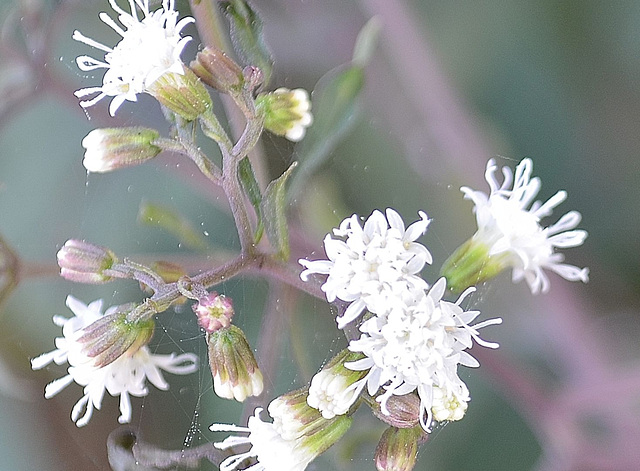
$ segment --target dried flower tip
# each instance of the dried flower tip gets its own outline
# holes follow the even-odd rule
[[[193,121],[206,112],[211,109],[212,105],[211,97],[202,83],[192,70],[184,67],[184,73],[177,73],[173,72],[164,74],[150,85],[147,91],[157,99],[164,106],[187,121]]]
[[[140,127],[130,127],[128,128],[112,128],[96,129],[90,132],[82,141],[82,146],[86,149],[83,164],[89,172],[105,173],[119,168],[138,165],[147,161],[158,155],[162,149],[152,143],[161,136],[156,130]]]
[[[243,72],[239,65],[223,52],[216,48],[212,47],[206,47],[202,52],[198,53],[196,59],[190,63],[191,70],[205,83],[213,88],[225,93],[234,90],[239,90],[242,86],[244,82]]]
[[[362,380],[366,375],[367,371],[354,371],[345,367],[343,363],[361,360],[364,356],[360,353],[354,353],[346,349],[337,355],[319,372],[312,378],[309,389],[309,394],[307,400],[308,405],[319,410],[325,419],[330,419],[337,415],[342,415],[348,412],[351,407],[357,400],[365,384]]]
[[[375,460],[377,471],[411,471],[416,464],[418,448],[418,443],[424,433],[420,427],[410,428],[398,428],[390,427],[384,431],[375,452]]]
[[[265,120],[264,124],[265,128],[277,135],[284,136],[291,141],[297,142],[303,138],[306,132],[306,128],[312,124],[313,118],[310,111],[311,107],[308,92],[303,89],[290,90],[285,88],[279,88],[273,92],[258,95],[256,102],[257,108],[264,112]]]
[[[207,335],[210,368],[213,378],[214,390],[218,396],[243,402],[247,397],[260,395],[263,389],[263,378],[248,342],[242,330],[236,326],[230,325],[229,327],[221,329]]]
[[[75,239],[69,239],[57,253],[58,264],[61,270],[60,275],[65,278],[72,281],[84,283],[97,284],[107,283],[113,279],[113,277],[104,273],[119,261],[116,256],[110,249]]]
[[[211,333],[221,329],[229,327],[234,314],[234,311],[231,298],[226,297],[225,295],[213,292],[198,300],[197,304],[192,307],[197,316],[199,325],[207,332]]]

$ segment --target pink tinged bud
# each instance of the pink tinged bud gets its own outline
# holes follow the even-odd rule
[[[252,351],[242,330],[231,324],[230,326],[207,334],[207,338],[210,366],[213,378],[214,390],[218,396],[243,402],[247,397],[260,395],[263,389],[263,378]]]
[[[83,164],[89,172],[105,173],[119,168],[138,165],[147,161],[158,155],[162,149],[152,143],[161,136],[156,130],[140,127],[130,127],[126,128],[106,128],[93,130],[82,140],[82,146],[86,149]]]
[[[190,65],[191,70],[206,84],[222,92],[228,92],[232,90],[239,90],[242,86],[244,82],[243,72],[239,65],[223,52],[213,47],[206,47],[203,51],[197,54],[196,60],[192,61]]]
[[[93,284],[98,284],[107,283],[114,278],[105,274],[105,271],[110,269],[118,260],[115,254],[107,248],[91,244],[80,240],[69,239],[57,254],[58,265],[60,266],[60,275],[66,279],[77,282]]]
[[[212,333],[224,328],[228,328],[234,315],[234,311],[231,298],[215,292],[213,292],[208,295],[201,298],[196,305],[192,307],[197,316],[199,325],[208,333]]]
[[[389,414],[385,414],[381,409],[381,404],[373,399],[367,401],[372,410],[373,414],[382,421],[396,428],[414,428],[420,424],[421,402],[417,394],[413,393],[400,396],[392,396],[387,400],[386,404]]]
[[[418,444],[423,438],[424,431],[419,427],[402,429],[393,427],[389,427],[383,434],[379,442],[375,452],[375,460],[377,471],[410,471],[414,468],[417,458]]]

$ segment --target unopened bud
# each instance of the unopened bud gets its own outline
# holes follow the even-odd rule
[[[420,427],[410,428],[401,428],[389,427],[384,432],[379,442],[375,452],[375,460],[377,471],[411,471],[414,467],[417,459],[418,443],[424,433]]]
[[[234,314],[234,311],[231,298],[225,296],[216,292],[213,292],[199,299],[197,304],[192,307],[197,316],[199,325],[207,332],[211,333],[221,329],[229,327]]]
[[[290,90],[285,88],[279,88],[273,92],[258,95],[256,99],[256,105],[264,114],[265,118],[264,127],[274,134],[284,136],[291,141],[297,142],[303,138],[306,132],[306,128],[312,124],[313,118],[310,111],[311,107],[308,92],[303,89]]]
[[[102,173],[111,171],[119,168],[141,164],[155,157],[161,152],[161,148],[152,143],[161,136],[158,131],[142,127],[126,127],[124,128],[106,128],[92,130],[82,141],[82,145],[86,150],[84,157],[83,164],[88,171]]]
[[[207,338],[210,366],[213,379],[214,391],[218,396],[243,402],[248,396],[258,396],[263,391],[263,378],[253,354],[243,331],[234,325],[207,334]]]
[[[242,71],[244,79],[246,83],[249,90],[254,90],[258,87],[263,84],[264,80],[264,75],[263,71],[259,68],[255,66],[246,66]]]
[[[65,244],[57,253],[57,258],[61,276],[72,281],[93,284],[100,284],[110,282],[114,277],[105,274],[105,271],[110,269],[118,260],[115,254],[109,249],[82,241],[74,239],[70,239]]]
[[[356,401],[365,385],[364,379],[369,370],[357,371],[346,368],[344,363],[361,360],[364,356],[360,352],[355,353],[345,349],[337,355],[319,372],[312,378],[309,389],[308,404],[320,411],[325,419],[330,419],[337,415],[342,415],[348,412],[351,407]]]
[[[331,419],[325,419],[318,410],[309,406],[307,402],[308,394],[308,388],[303,388],[283,395],[273,400],[268,407],[269,414],[273,419],[274,430],[284,439],[299,442],[299,448],[305,449],[314,455],[309,461],[325,451],[340,439],[349,428],[352,422],[352,418],[345,415],[336,416]]]
[[[151,84],[148,91],[164,106],[187,121],[193,121],[210,109],[212,105],[211,97],[200,80],[191,69],[184,67],[184,74],[180,74],[172,72],[164,74]]]
[[[125,354],[132,355],[138,351],[141,347],[148,344],[153,334],[155,324],[153,319],[145,319],[137,321],[129,321],[128,314],[135,309],[139,309],[142,305],[126,304],[119,307],[112,312],[108,312],[102,317],[82,330],[82,334],[77,341],[83,345],[82,352],[89,357],[94,358],[94,366],[103,367],[113,362]]]
[[[19,260],[17,256],[5,241],[0,236],[0,305],[10,294],[17,285],[18,284],[19,268]]]
[[[412,428],[420,424],[421,402],[417,394],[413,393],[409,393],[401,396],[392,396],[387,400],[386,405],[389,414],[385,414],[381,409],[381,404],[373,399],[367,401],[373,413],[377,418],[393,427],[400,428]]]
[[[206,47],[203,51],[197,54],[196,60],[192,61],[190,65],[191,70],[206,84],[224,93],[241,88],[244,81],[243,72],[239,65],[223,52],[213,47]]]

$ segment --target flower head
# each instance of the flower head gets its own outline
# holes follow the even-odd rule
[[[324,240],[325,250],[329,260],[308,261],[303,259],[298,261],[306,268],[300,275],[304,281],[313,273],[329,275],[322,287],[329,302],[334,302],[336,298],[351,303],[343,315],[337,319],[340,329],[357,318],[366,309],[375,314],[385,314],[396,304],[396,299],[407,291],[426,289],[429,285],[418,275],[426,263],[431,263],[432,257],[427,248],[415,241],[425,232],[430,221],[424,212],[419,212],[421,219],[406,228],[399,214],[389,207],[386,211],[386,216],[376,209],[370,216],[362,227],[356,214],[346,219],[334,230],[335,240],[329,233]]]
[[[286,88],[280,88],[270,93],[260,94],[256,100],[258,108],[263,110],[265,117],[265,128],[277,135],[285,136],[289,140],[295,142],[299,141],[304,137],[306,130],[313,122],[313,117],[311,113],[311,103],[308,92],[303,89],[290,90]]]
[[[106,69],[102,86],[81,89],[75,92],[77,97],[82,98],[98,94],[93,98],[79,103],[86,108],[92,106],[106,96],[113,97],[109,109],[112,116],[125,100],[136,101],[139,93],[147,92],[152,84],[163,75],[170,73],[181,75],[185,73],[185,68],[180,58],[181,53],[190,37],[182,37],[180,32],[188,24],[195,20],[189,16],[178,21],[178,12],[174,10],[174,0],[163,0],[161,9],[151,12],[149,8],[149,0],[129,0],[130,14],[119,7],[115,0],[108,1],[118,15],[118,19],[124,28],[120,27],[110,16],[103,12],[99,15],[101,20],[119,34],[122,38],[116,46],[111,48],[85,36],[78,31],[74,31],[73,38],[83,43],[101,50],[105,52],[104,60],[98,60],[88,56],[79,56],[76,61],[80,70],[89,71],[102,68]],[[138,9],[142,15],[140,19]]]
[[[345,364],[348,369],[369,372],[361,381],[366,384],[369,395],[379,394],[375,400],[381,403],[382,413],[389,414],[386,403],[392,395],[401,396],[417,390],[421,405],[420,423],[427,432],[433,419],[434,389],[439,388],[448,397],[454,397],[465,403],[470,399],[468,389],[457,373],[458,364],[474,368],[480,364],[465,350],[473,346],[473,341],[485,347],[497,348],[497,344],[484,341],[480,337],[477,330],[488,325],[501,323],[501,319],[493,319],[474,325],[469,325],[480,313],[476,311],[464,311],[459,305],[472,289],[468,290],[454,303],[442,300],[446,286],[446,280],[441,277],[427,293],[414,299],[408,298],[401,302],[385,317],[375,316],[364,322],[360,327],[362,334],[360,339],[349,342],[350,351],[363,353],[366,358]]]
[[[502,167],[503,180],[501,185],[495,175],[497,167],[493,159],[488,162],[485,175],[491,191],[489,195],[466,187],[460,188],[466,198],[474,201],[478,230],[473,238],[457,250],[444,265],[443,272],[453,289],[459,290],[491,277],[508,267],[513,269],[512,276],[514,283],[525,278],[533,294],[549,291],[549,280],[544,270],[550,270],[571,281],[588,281],[588,269],[562,263],[565,257],[555,249],[580,246],[587,236],[587,231],[575,230],[582,217],[577,211],[568,212],[554,224],[544,228],[540,223],[541,219],[552,214],[552,210],[567,197],[566,191],[559,191],[546,202],[534,201],[539,191],[541,184],[539,177],[531,178],[532,161],[526,158],[516,167],[515,176],[509,167]]]
[[[130,423],[132,410],[130,396],[142,397],[148,394],[146,379],[159,389],[166,390],[169,386],[162,375],[161,370],[176,374],[188,374],[197,370],[197,357],[191,353],[164,355],[152,354],[146,345],[139,346],[135,351],[129,351],[104,367],[96,366],[95,359],[84,353],[82,343],[77,340],[83,335],[83,329],[103,317],[101,299],[85,305],[70,295],[67,299],[67,305],[75,315],[70,318],[54,316],[54,323],[62,328],[63,336],[55,339],[56,349],[32,359],[31,364],[34,370],[40,369],[53,362],[59,365],[69,363],[68,374],[48,384],[45,389],[45,398],[51,398],[74,381],[84,388],[84,394],[72,410],[71,417],[78,427],[88,424],[95,408],[100,410],[105,391],[115,397],[120,395],[120,423]]]
[[[138,165],[152,159],[161,152],[161,148],[153,144],[154,140],[161,136],[156,130],[140,127],[128,127],[126,128],[105,128],[92,130],[82,141],[82,146],[86,149],[83,164],[88,171],[103,173],[124,167]]]
[[[319,412],[306,404],[306,393],[302,391],[294,391],[271,402],[268,408],[270,414],[273,418],[273,423],[262,421],[260,417],[261,408],[256,408],[254,416],[249,418],[247,427],[222,424],[214,424],[209,428],[213,431],[227,431],[245,433],[249,436],[231,436],[223,441],[214,444],[215,448],[224,449],[244,445],[250,445],[249,449],[245,452],[230,456],[220,464],[220,471],[236,470],[245,460],[252,458],[257,462],[249,468],[255,471],[303,471],[311,461],[335,443],[348,430],[352,419],[343,416],[328,420],[322,418]]]

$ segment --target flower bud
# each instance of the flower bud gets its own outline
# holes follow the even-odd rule
[[[501,254],[489,255],[490,247],[476,238],[472,238],[459,247],[445,262],[441,269],[441,275],[447,279],[447,285],[450,290],[455,293],[459,293],[470,287],[478,284],[494,277],[508,267],[508,258],[506,254]]]
[[[318,373],[311,380],[307,402],[310,406],[319,410],[325,419],[330,419],[337,415],[345,414],[356,401],[365,383],[362,379],[367,375],[368,370],[356,371],[346,368],[343,363],[360,360],[364,356],[360,353],[355,353],[345,349],[337,355]]]
[[[265,117],[264,127],[277,135],[285,136],[288,139],[295,142],[299,141],[304,137],[307,127],[311,125],[313,118],[310,111],[311,107],[308,92],[303,89],[290,90],[285,88],[279,88],[273,92],[258,95],[256,102],[257,108],[263,112]]]
[[[207,47],[202,51],[197,54],[196,60],[192,61],[190,65],[191,70],[205,83],[213,88],[225,93],[231,90],[236,90],[242,87],[244,81],[243,72],[239,65],[223,52],[213,47]]]
[[[156,130],[140,127],[130,127],[126,128],[106,128],[92,130],[82,141],[82,145],[86,150],[84,157],[83,164],[88,171],[102,173],[108,172],[119,168],[141,164],[153,158],[161,152],[161,147],[151,144],[161,136]]]
[[[83,329],[77,341],[83,345],[82,352],[89,357],[94,358],[94,366],[103,367],[112,363],[123,355],[133,355],[143,346],[148,344],[153,334],[155,323],[151,318],[134,321],[129,320],[128,314],[135,309],[140,309],[144,307],[144,303],[138,306],[131,303],[117,307],[114,311],[105,313],[105,315]]]
[[[259,396],[263,389],[263,378],[247,340],[242,330],[234,325],[230,326],[207,334],[209,361],[213,379],[214,390],[218,396],[243,402],[249,396]]]
[[[148,92],[154,96],[159,102],[167,108],[187,121],[193,121],[203,114],[212,107],[211,97],[202,83],[192,70],[185,67],[184,74],[180,74],[172,72],[164,74],[152,83],[149,87]]]
[[[418,443],[424,433],[420,427],[410,428],[401,428],[389,427],[384,432],[379,442],[375,452],[375,463],[378,471],[411,471],[414,467],[417,459]]]
[[[200,299],[197,304],[192,307],[197,316],[199,325],[207,332],[211,333],[221,329],[229,327],[234,314],[234,311],[231,298],[225,296],[216,292],[213,292]]]
[[[421,401],[417,394],[413,393],[409,393],[401,396],[390,396],[386,403],[389,414],[382,412],[380,403],[372,399],[367,401],[372,410],[373,414],[382,421],[396,428],[412,428],[420,424],[421,405]]]
[[[118,262],[116,255],[109,249],[82,241],[74,239],[69,239],[57,254],[58,265],[60,266],[60,275],[66,279],[77,282],[93,284],[100,284],[110,282],[114,277],[105,274],[105,270],[109,270],[112,266]]]
[[[285,440],[298,442],[300,448],[306,449],[313,456],[310,460],[322,453],[339,440],[350,427],[352,419],[346,415],[336,416],[331,419],[325,419],[318,410],[309,406],[307,402],[308,398],[308,388],[304,388],[287,393],[273,400],[268,407],[269,414],[273,419],[273,425],[278,435]]]

